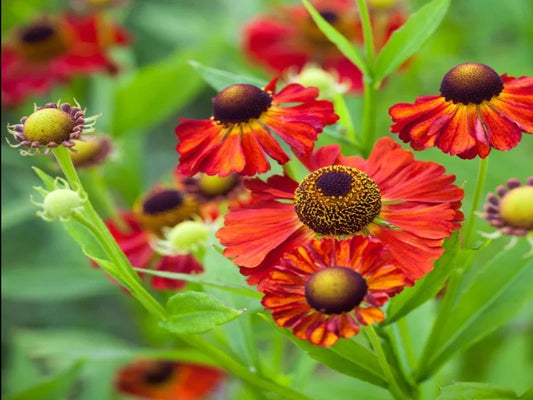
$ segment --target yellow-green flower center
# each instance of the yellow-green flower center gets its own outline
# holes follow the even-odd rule
[[[198,180],[198,186],[202,194],[207,197],[213,197],[225,194],[231,191],[235,186],[237,181],[236,177],[231,175],[226,177],[220,177],[215,175],[211,176],[206,174],[201,174]]]
[[[500,217],[508,224],[514,227],[527,229],[528,230],[533,230],[533,186],[522,186],[510,190],[502,199],[500,203]]]
[[[213,117],[215,121],[225,124],[230,123],[238,123],[247,122],[251,119],[257,119],[265,111],[269,109],[272,103],[272,97],[270,93],[250,84],[236,84],[226,88],[217,94],[213,101]]]
[[[168,240],[174,249],[186,251],[194,251],[196,248],[205,246],[209,235],[209,231],[206,225],[199,221],[185,221],[178,224],[170,230],[166,236]]]
[[[491,68],[484,64],[472,63],[465,63],[457,66],[450,70],[443,78],[440,89],[441,95],[448,101],[452,101],[455,103],[472,104],[479,104],[496,96],[503,90],[503,82],[500,76]]]
[[[327,235],[352,235],[360,231],[370,224],[379,213],[381,209],[381,194],[377,185],[369,176],[355,168],[337,165],[321,168],[311,173],[301,182],[296,190],[294,203],[296,212],[300,220],[308,227],[318,234]]]
[[[68,41],[64,33],[59,27],[47,22],[43,21],[27,27],[19,32],[16,51],[23,57],[28,60],[35,62],[46,62],[64,53],[68,50]]]
[[[328,314],[338,314],[352,310],[361,303],[367,293],[368,287],[364,278],[357,272],[347,267],[335,266],[321,269],[311,275],[305,286],[305,296],[309,305],[318,311]]]
[[[58,108],[44,108],[34,112],[28,117],[24,123],[23,132],[25,139],[32,142],[37,142],[44,146],[52,142],[59,144],[70,139],[70,136],[76,124],[75,120],[67,113]]]

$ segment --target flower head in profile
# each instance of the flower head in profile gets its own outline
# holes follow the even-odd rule
[[[89,169],[97,165],[104,163],[109,157],[112,151],[112,140],[107,136],[101,135],[87,136],[84,141],[77,140],[73,140],[75,144],[72,148],[71,158],[74,165],[77,169]]]
[[[181,363],[171,361],[140,359],[126,365],[119,370],[115,377],[115,387],[118,392],[124,395],[135,396],[135,398],[154,400],[197,400],[204,399],[215,391],[223,379],[223,372],[214,368],[195,364]]]
[[[319,29],[302,3],[288,6],[275,8],[269,14],[257,17],[247,23],[243,33],[244,39],[243,46],[250,59],[267,67],[275,73],[282,74],[291,71],[300,72],[306,64],[313,63],[338,76],[340,82],[348,82],[351,92],[361,92],[363,87],[362,75],[359,69],[337,49]],[[319,13],[338,31],[356,46],[363,46],[362,24],[355,3],[350,0],[317,0],[311,2]],[[385,44],[393,31],[401,26],[408,18],[400,3],[386,6],[373,7],[372,1],[369,8],[375,46],[379,49]]]
[[[265,294],[261,303],[268,309],[272,310],[272,316],[279,326],[290,328],[297,337],[319,346],[329,347],[336,343],[339,338],[348,338],[358,333],[360,329],[359,324],[367,325],[383,321],[385,317],[384,312],[380,309],[390,297],[401,291],[406,284],[410,284],[400,269],[394,265],[393,260],[379,241],[358,235],[342,241],[331,238],[316,240],[285,254],[270,272],[267,282],[260,290]]]
[[[7,130],[14,138],[19,143],[11,147],[24,147],[29,150],[21,150],[21,154],[26,155],[39,154],[44,147],[44,155],[48,154],[54,147],[63,146],[71,149],[76,145],[75,140],[82,139],[82,135],[94,131],[94,125],[99,115],[87,117],[85,115],[86,110],[82,110],[78,103],[74,107],[67,103],[59,103],[49,103],[42,107],[35,106],[33,113],[28,116],[21,119],[20,124],[8,125]]]
[[[276,93],[276,78],[263,89],[249,84],[235,84],[220,91],[213,100],[213,116],[207,120],[182,120],[175,130],[178,140],[177,151],[180,155],[178,171],[183,174],[191,176],[199,172],[224,177],[231,174],[252,175],[270,170],[267,154],[279,163],[284,165],[290,158],[274,138],[274,133],[287,143],[295,155],[303,155],[311,152],[318,135],[326,125],[334,124],[339,118],[334,112],[332,103],[324,100],[316,100],[319,94],[317,89],[312,87],[306,88],[298,84],[289,84]]]
[[[529,177],[523,186],[518,179],[511,179],[507,181],[506,186],[501,185],[496,189],[496,193],[490,193],[487,197],[487,202],[484,207],[484,218],[489,222],[491,226],[498,228],[497,236],[504,235],[521,236],[525,236],[533,231],[533,177]]]
[[[443,241],[459,228],[463,217],[459,209],[464,191],[453,184],[456,176],[445,174],[445,168],[435,162],[415,161],[411,152],[403,149],[390,138],[381,138],[376,144],[367,161],[360,157],[345,157],[340,154],[340,146],[332,145],[318,149],[312,156],[302,160],[311,172],[302,181],[298,182],[287,176],[274,175],[265,182],[259,179],[251,179],[246,184],[252,195],[251,201],[245,205],[231,208],[225,219],[225,225],[217,232],[217,236],[225,247],[224,254],[234,260],[251,285],[263,281],[277,261],[286,253],[319,237],[348,238],[358,234],[378,240],[391,252],[397,265],[410,281],[417,280],[432,269],[433,263],[443,252]]]
[[[134,213],[130,212],[124,212],[113,219],[107,219],[105,222],[107,227],[119,246],[126,256],[133,267],[137,268],[150,269],[161,272],[165,272],[195,274],[203,272],[203,267],[191,254],[171,255],[167,255],[159,256],[151,245],[151,243],[158,238],[153,233],[142,228]],[[168,278],[154,275],[151,279],[151,287],[156,290],[180,290],[186,285],[185,281]]]
[[[533,77],[524,76],[517,78],[499,74],[487,65],[475,63],[465,63],[452,68],[443,78],[440,89],[441,95],[422,96],[417,98],[414,104],[401,103],[393,106],[389,111],[394,123],[391,128],[391,132],[398,133],[401,140],[409,143],[414,150],[421,150],[436,146],[444,152],[465,159],[470,159],[478,156],[482,158],[487,157],[492,148],[505,151],[515,147],[521,140],[522,132],[533,133]]]
[[[41,17],[13,31],[6,41],[2,44],[1,52],[2,66],[1,88],[2,104],[8,106],[18,105],[28,97],[46,93],[54,86],[78,75],[84,75],[101,71],[116,72],[118,68],[107,54],[108,48],[115,45],[125,45],[130,41],[125,30],[100,15],[91,15],[85,16],[70,14],[64,14],[56,17],[49,16]]]

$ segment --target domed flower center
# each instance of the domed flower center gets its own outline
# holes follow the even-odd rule
[[[295,193],[295,210],[300,220],[308,227],[318,234],[327,235],[352,235],[360,231],[370,224],[379,213],[381,209],[381,193],[376,183],[366,174],[354,168],[337,165],[321,168],[309,174],[299,185]]]
[[[182,195],[179,191],[173,190],[163,190],[165,191],[158,192],[146,199],[142,205],[143,211],[145,214],[152,215],[168,211],[173,209],[181,205],[185,201]]]
[[[441,95],[448,101],[452,101],[455,103],[472,104],[479,104],[496,96],[503,90],[503,82],[500,76],[491,68],[484,64],[472,63],[465,63],[457,66],[450,70],[443,78],[440,89]]]
[[[38,143],[44,146],[52,142],[59,144],[70,139],[70,136],[76,124],[75,120],[67,113],[60,109],[54,108],[43,108],[36,111],[29,116],[24,123],[23,130],[24,138],[29,141]]]
[[[368,287],[364,278],[357,272],[347,267],[335,266],[321,269],[312,274],[305,286],[305,296],[309,305],[320,312],[328,314],[338,314],[352,310],[361,303],[367,293]]]
[[[48,22],[42,21],[33,25],[27,27],[21,30],[18,37],[17,50],[23,57],[31,61],[38,62],[43,62],[48,61],[64,53],[68,50],[68,41],[61,29]]]
[[[213,101],[213,117],[215,121],[222,123],[238,123],[247,122],[251,119],[257,119],[265,111],[269,109],[272,103],[272,98],[271,94],[255,86],[247,84],[236,84],[226,88],[217,94]]]
[[[202,194],[207,197],[214,197],[219,195],[223,195],[229,192],[234,188],[237,183],[237,178],[231,175],[226,177],[212,176],[205,174],[201,174],[198,180],[198,186]]]
[[[522,186],[510,190],[502,199],[500,203],[500,215],[502,219],[510,225],[517,228],[523,228],[529,230],[533,230],[533,186]]]
[[[96,136],[87,141],[74,140],[75,145],[72,149],[78,152],[71,152],[71,158],[75,167],[87,168],[104,162],[108,157],[111,152],[112,148],[111,140],[107,137],[103,136]]]
[[[144,382],[151,384],[159,384],[164,382],[168,380],[173,373],[175,368],[173,362],[157,362],[151,366],[144,374]]]
[[[320,15],[329,23],[333,25],[336,23],[339,18],[339,16],[334,11],[328,10],[324,10],[320,12]]]

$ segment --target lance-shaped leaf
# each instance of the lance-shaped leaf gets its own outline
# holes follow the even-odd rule
[[[376,80],[381,80],[395,70],[421,47],[437,28],[444,17],[449,6],[451,0],[433,0],[421,8],[409,18],[405,24],[393,33],[385,45],[380,52],[376,60],[375,73]]]
[[[161,322],[161,326],[170,331],[176,334],[195,334],[207,332],[238,317],[244,310],[237,310],[228,306],[206,293],[189,291],[177,294],[170,298],[167,305],[167,311],[170,316],[168,320]]]

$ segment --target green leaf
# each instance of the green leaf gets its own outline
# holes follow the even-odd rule
[[[192,291],[177,294],[170,298],[167,305],[167,309],[170,316],[168,320],[161,322],[161,326],[170,331],[176,334],[195,334],[207,332],[238,317],[244,310],[237,310],[227,306],[208,294],[200,292],[192,292]]]
[[[519,397],[519,399],[524,400],[533,400],[533,386],[532,386],[524,393]]]
[[[516,394],[511,390],[498,387],[498,386],[486,383],[478,383],[458,382],[442,388],[441,394],[438,396],[437,400],[466,400],[477,399],[475,400],[489,399],[493,400],[516,399]]]
[[[340,339],[339,342],[330,348],[316,346],[304,340],[299,339],[288,329],[282,328],[275,324],[271,317],[261,313],[259,315],[268,322],[279,332],[285,336],[308,354],[312,358],[322,363],[332,369],[345,375],[349,376],[383,387],[388,387],[377,359],[373,352],[363,345],[352,339]]]
[[[418,50],[433,33],[437,28],[444,17],[450,4],[450,0],[433,0],[421,8],[409,18],[405,24],[394,32],[380,52],[376,60],[375,75],[375,79],[379,81],[394,71],[404,62]]]
[[[384,324],[391,324],[434,297],[443,287],[451,271],[457,268],[465,268],[466,265],[470,265],[472,259],[474,255],[474,251],[469,250],[461,251],[459,237],[457,231],[452,237],[444,243],[445,253],[435,262],[434,269],[423,278],[415,283],[414,287],[408,287],[400,294],[391,299],[390,305],[387,311],[387,318]]]
[[[46,173],[40,169],[36,167],[31,167],[43,182],[48,190],[51,191],[55,189],[54,184],[54,178]]]
[[[520,241],[512,251],[501,250],[496,256],[485,262],[483,252],[493,252],[492,246],[482,247],[476,257],[484,261],[479,264],[475,261],[468,273],[463,276],[463,282],[467,283],[457,290],[457,296],[445,315],[439,315],[431,335],[426,344],[422,362],[416,374],[420,380],[428,376],[456,353],[469,346],[484,337],[507,321],[522,308],[533,296],[531,289],[533,285],[533,257],[523,257],[529,249],[527,241]]]
[[[75,378],[80,374],[83,361],[77,361],[65,370],[51,377],[46,378],[35,385],[21,392],[5,397],[5,400],[55,400],[63,397],[74,383]]]
[[[202,87],[202,81],[199,76],[191,73],[191,68],[188,63],[190,59],[199,57],[198,52],[184,52],[180,50],[161,62],[152,64],[138,70],[136,74],[115,92],[114,117],[112,125],[115,134],[120,135],[130,131],[148,128],[159,123],[170,116],[178,110],[192,98]]]
[[[185,273],[178,273],[152,270],[140,268],[135,268],[136,270],[145,274],[189,282],[194,282],[203,284],[203,285],[221,289],[226,291],[235,293],[255,299],[261,299],[262,294],[245,286],[241,286],[226,282],[208,279],[204,277],[204,274],[193,275]]]
[[[368,69],[366,64],[360,55],[356,47],[345,37],[323,18],[319,12],[312,6],[308,0],[302,0],[302,2],[312,17],[317,26],[332,43],[336,45],[340,52],[352,62],[364,75],[368,75]]]
[[[204,80],[207,83],[218,92],[231,85],[241,83],[254,85],[258,87],[264,87],[267,82],[257,78],[245,75],[232,73],[230,72],[206,66],[198,62],[190,60],[189,63],[201,76]]]
[[[2,297],[9,300],[45,302],[65,301],[99,295],[110,291],[114,286],[100,272],[90,267],[87,261],[83,265],[74,265],[65,263],[49,265],[21,265],[14,268],[4,268],[2,272]]]

